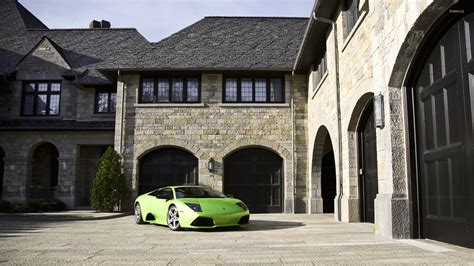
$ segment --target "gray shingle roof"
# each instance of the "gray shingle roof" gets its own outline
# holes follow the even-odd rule
[[[205,18],[157,43],[153,43],[153,61],[157,68],[164,69],[215,69],[238,70],[242,69],[249,70],[291,70],[300,46],[308,19],[304,18],[269,17],[205,17]]]
[[[107,83],[107,78],[97,71],[124,69],[138,71],[147,69],[156,70],[267,70],[290,71],[297,55],[299,46],[304,34],[307,18],[255,17],[207,17],[159,42],[150,43],[135,29],[49,29],[15,0],[0,0],[0,28],[5,29],[14,25],[14,31],[0,30],[0,75],[14,72],[19,61],[46,36],[59,47],[63,56],[73,69],[65,74],[80,73],[76,82],[90,84],[96,82],[100,84]]]

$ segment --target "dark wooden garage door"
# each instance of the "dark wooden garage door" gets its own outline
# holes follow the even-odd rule
[[[359,164],[360,168],[359,173],[360,174],[359,181],[361,200],[361,221],[366,222],[374,223],[375,211],[375,206],[374,202],[378,191],[377,153],[376,142],[376,130],[374,122],[373,103],[371,100],[364,112],[359,127]]]
[[[163,148],[151,152],[145,155],[140,161],[139,193],[141,194],[165,186],[189,184],[198,184],[198,159],[192,154],[186,151],[176,148]]]
[[[2,198],[3,187],[4,171],[4,157],[5,155],[3,150],[1,146],[0,149],[0,201]]]
[[[282,158],[273,152],[259,148],[247,148],[236,152],[226,158],[224,162],[224,193],[231,194],[245,202],[252,213],[277,212],[283,212],[282,196],[283,192],[283,177]]]
[[[420,74],[416,87],[416,113],[418,148],[419,181],[421,204],[421,216],[422,236],[428,238],[466,246],[474,246],[473,236],[474,192],[473,124],[474,78],[474,15],[471,14],[450,29],[432,51]]]

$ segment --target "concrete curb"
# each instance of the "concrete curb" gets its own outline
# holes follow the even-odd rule
[[[74,213],[62,212],[60,213],[0,213],[0,220],[15,220],[22,219],[20,220],[45,221],[83,221],[104,220],[118,218],[133,215],[129,212],[123,213],[102,213],[98,212],[84,213]]]

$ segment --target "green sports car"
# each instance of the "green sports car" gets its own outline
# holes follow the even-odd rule
[[[135,201],[134,207],[135,219],[136,224],[151,223],[166,225],[172,230],[177,231],[186,228],[211,228],[229,226],[240,226],[248,224],[250,215],[247,206],[241,201],[237,199],[228,197],[221,193],[204,186],[172,186],[162,188],[140,195]]]

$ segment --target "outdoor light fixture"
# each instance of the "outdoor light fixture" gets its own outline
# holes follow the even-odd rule
[[[213,158],[211,157],[208,162],[208,168],[209,172],[212,172],[210,173],[214,172],[215,164],[215,162]]]
[[[383,95],[381,94],[377,94],[379,95],[374,96],[374,115],[375,125],[376,127],[381,129],[384,128],[384,106]]]

